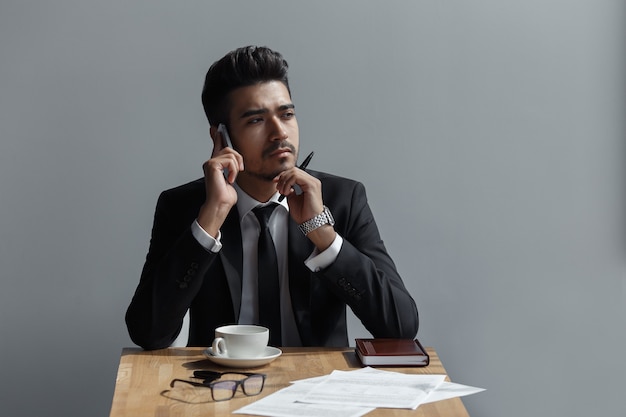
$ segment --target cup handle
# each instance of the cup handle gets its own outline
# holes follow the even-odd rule
[[[215,356],[225,356],[227,355],[227,351],[224,339],[220,337],[213,339],[212,347],[212,351]]]

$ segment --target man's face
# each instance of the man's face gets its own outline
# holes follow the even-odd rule
[[[269,181],[281,172],[295,166],[299,142],[299,132],[294,107],[287,89],[284,84],[278,81],[272,81],[239,88],[229,93],[230,109],[229,118],[230,122],[229,131],[234,148],[243,156],[245,169],[240,175],[251,176]]]

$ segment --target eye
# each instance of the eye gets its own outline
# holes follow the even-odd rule
[[[249,124],[256,124],[261,122],[264,120],[260,117],[258,117],[250,119],[246,122]]]

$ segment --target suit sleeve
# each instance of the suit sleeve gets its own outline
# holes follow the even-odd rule
[[[149,249],[138,286],[126,313],[126,322],[129,334],[134,343],[146,349],[158,349],[170,346],[181,330],[183,319],[193,300],[202,285],[204,275],[217,255],[203,248],[191,234],[191,221],[185,215],[181,221],[179,210],[172,209],[175,198],[168,198],[167,193],[162,193],[157,203]],[[178,213],[177,217],[170,214],[174,212]]]
[[[325,269],[315,274],[327,282],[332,291],[345,301],[372,335],[379,338],[413,338],[417,334],[419,322],[416,304],[406,288],[394,264],[385,247],[368,203],[364,186],[357,182],[352,189],[351,202],[347,208],[337,207],[337,213],[331,208],[336,220],[336,231],[345,239],[336,261]]]

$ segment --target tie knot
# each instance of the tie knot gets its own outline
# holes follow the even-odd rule
[[[276,203],[271,203],[264,206],[258,206],[253,209],[253,211],[258,220],[262,230],[267,227],[268,222],[271,215],[274,210],[278,204]]]

